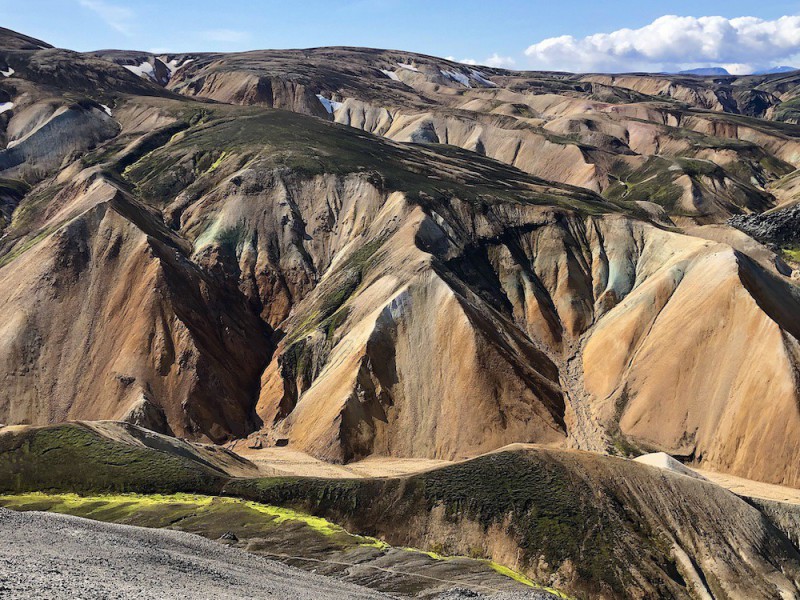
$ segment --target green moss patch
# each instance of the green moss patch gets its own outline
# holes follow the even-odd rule
[[[0,506],[15,510],[37,510],[54,512],[102,521],[158,528],[168,527],[198,534],[215,539],[230,531],[242,539],[258,537],[274,536],[278,528],[289,528],[294,538],[308,544],[310,538],[326,538],[317,540],[317,544],[346,548],[362,546],[381,549],[388,546],[377,539],[354,535],[327,520],[290,509],[265,505],[233,498],[190,494],[145,495],[137,494],[111,494],[93,495],[29,493],[0,496]]]
[[[127,444],[109,439],[80,424],[63,424],[18,432],[8,431],[0,435],[0,493],[16,493],[34,491],[105,492],[171,493],[180,492],[217,493],[228,478],[225,474],[197,461],[170,453]]]

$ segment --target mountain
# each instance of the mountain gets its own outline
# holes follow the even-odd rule
[[[166,56],[116,51],[82,54],[56,49],[19,49],[10,41],[0,59],[14,73],[0,83],[13,108],[3,113],[5,148],[0,154],[5,222],[0,251],[0,294],[7,316],[0,355],[0,421],[43,424],[68,419],[122,419],[175,435],[218,442],[249,436],[266,445],[280,439],[326,460],[345,462],[373,454],[444,459],[461,458],[520,441],[612,452],[664,450],[710,468],[776,483],[797,484],[800,417],[797,410],[797,293],[789,265],[725,223],[733,215],[766,211],[791,195],[781,190],[800,162],[797,126],[740,114],[744,102],[777,80],[733,81],[734,94],[701,80],[637,76],[586,76],[479,69],[406,53],[348,48]],[[166,85],[156,76],[158,64],[172,65]],[[689,317],[699,311],[714,315],[714,322]]]
[[[776,66],[770,68],[757,71],[753,74],[759,75],[770,74],[776,74],[787,73],[792,72],[797,70],[797,67],[787,66]]]
[[[677,74],[684,75],[713,76],[727,76],[731,74],[724,68],[720,67],[703,67],[680,71]],[[765,71],[760,74],[767,74]]]
[[[519,563],[524,573],[584,597],[794,597],[800,588],[791,514],[756,508],[716,485],[622,459],[662,451],[690,467],[785,486],[800,486],[800,239],[795,224],[800,162],[799,73],[705,78],[681,75],[551,73],[478,68],[409,52],[349,47],[155,55],[137,51],[71,52],[0,29],[0,421],[6,425],[8,492],[52,491],[228,494],[276,505],[301,503],[311,512],[346,521],[362,535],[383,534],[399,547],[450,543],[454,552]],[[255,467],[219,449],[221,445],[343,465],[366,459],[426,464],[470,460],[432,475],[410,475],[367,485],[255,479]],[[73,449],[73,420],[124,422],[95,427]],[[494,452],[515,442],[537,446],[496,459]],[[549,473],[541,488],[527,489],[530,473]],[[485,480],[479,501],[469,494]]]

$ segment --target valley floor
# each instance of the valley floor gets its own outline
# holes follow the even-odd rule
[[[800,489],[760,482],[739,477],[732,475],[699,469],[694,470],[714,483],[729,490],[738,495],[769,500],[789,504],[800,505]]]
[[[363,460],[343,465],[333,464],[322,461],[306,453],[287,447],[282,448],[276,447],[258,449],[248,448],[242,440],[231,447],[234,452],[258,466],[263,476],[278,476],[285,475],[334,478],[388,477],[414,474],[456,463],[449,461],[413,458],[398,458],[374,456]],[[740,496],[751,497],[796,505],[800,505],[800,489],[770,484],[697,468],[692,470],[719,486],[727,489]],[[534,448],[538,446],[527,444],[514,444],[498,451],[509,449]]]

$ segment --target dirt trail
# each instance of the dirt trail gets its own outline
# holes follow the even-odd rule
[[[738,495],[758,498],[796,505],[800,505],[800,489],[754,481],[726,474],[699,469],[692,469],[714,483],[731,491]]]
[[[247,448],[244,442],[240,442],[230,447],[234,452],[258,466],[262,476],[275,476],[290,475],[335,478],[356,478],[400,476],[425,471],[453,463],[449,461],[428,459],[404,458],[373,456],[360,461],[343,465],[329,463],[318,459],[304,452],[288,447],[274,447],[259,449]]]

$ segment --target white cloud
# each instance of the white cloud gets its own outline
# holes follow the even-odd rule
[[[800,51],[800,16],[784,16],[774,20],[765,20],[754,17],[741,17],[730,19],[718,16],[697,17],[685,17],[666,15],[639,29],[622,29],[608,33],[598,33],[579,39],[567,35],[546,39],[530,46],[525,52],[534,68],[577,71],[673,71],[700,66],[729,66],[738,71],[771,66],[791,61]]]
[[[493,55],[487,58],[483,62],[484,65],[491,67],[501,68],[502,67],[511,67],[515,65],[515,61],[512,57],[508,56],[501,56],[497,53],[494,53]]]
[[[501,56],[495,52],[493,55],[481,61],[471,58],[467,58],[457,59],[453,56],[444,57],[449,61],[456,62],[472,66],[483,65],[491,67],[510,67],[514,65],[515,61],[512,57],[506,56]]]
[[[229,29],[214,29],[200,32],[201,39],[208,41],[233,44],[247,42],[251,37],[249,32]]]
[[[135,15],[133,10],[124,6],[120,6],[108,3],[103,0],[78,0],[81,6],[94,12],[112,28],[127,36],[131,35],[130,27]]]

